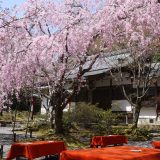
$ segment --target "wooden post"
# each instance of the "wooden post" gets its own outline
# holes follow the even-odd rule
[[[128,115],[126,113],[126,123],[128,126]]]
[[[32,133],[33,131],[31,127],[29,131],[30,133],[30,138],[32,138]]]
[[[110,108],[112,108],[112,97],[113,89],[112,84],[113,86],[112,77],[110,77]]]
[[[3,145],[1,145],[0,152],[0,158],[3,159]]]
[[[16,133],[13,133],[13,142],[16,142]]]

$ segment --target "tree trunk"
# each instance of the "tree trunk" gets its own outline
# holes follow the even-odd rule
[[[50,119],[50,115],[49,111],[50,113],[49,109],[46,109],[46,113],[45,117],[46,121]]]
[[[50,118],[50,124],[52,129],[54,129],[54,120],[55,118],[54,109],[53,106],[51,111]]]
[[[63,109],[64,109],[66,104],[64,103],[65,99],[65,94],[64,96],[63,88],[61,88],[62,85],[58,87],[61,87],[59,88],[57,88],[55,93],[51,96],[51,100],[50,103],[52,107],[51,116],[51,126],[53,130],[53,128],[55,129],[55,133],[58,134],[64,134],[63,123]],[[61,105],[63,104],[64,106]],[[55,123],[54,121],[55,119]]]
[[[0,116],[3,116],[3,110],[0,111]]]
[[[28,114],[26,127],[25,138],[27,138],[29,128],[29,124],[30,120],[31,110],[29,108]]]
[[[13,126],[12,131],[14,135],[15,133],[16,122],[17,112],[17,106],[16,104],[15,113],[14,111],[14,116],[12,117],[13,119]]]
[[[137,127],[139,116],[141,108],[141,103],[140,103],[136,105],[135,104],[133,115],[133,122],[132,129],[136,129]]]
[[[60,108],[62,107],[56,107],[55,112],[55,133],[58,134],[64,134],[63,123],[63,109]]]

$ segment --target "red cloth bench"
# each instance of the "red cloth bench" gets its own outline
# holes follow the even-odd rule
[[[92,139],[90,146],[91,148],[95,148],[101,146],[99,147],[104,147],[112,145],[116,146],[117,145],[123,145],[124,143],[128,143],[128,140],[126,136],[120,135],[111,135],[107,136],[94,136]]]
[[[139,147],[131,146],[118,146],[114,147],[98,148],[93,148],[77,150],[73,150],[63,151],[60,155],[60,160],[160,160],[160,152],[158,149],[148,148]]]
[[[157,149],[160,149],[160,141],[153,141],[152,144],[153,147]]]
[[[52,155],[56,154],[60,154],[62,151],[66,150],[66,149],[65,145],[63,141],[34,141],[36,142],[20,143],[16,143],[12,144],[12,145],[8,154],[6,160],[10,160],[15,158],[18,157],[25,157],[29,159],[29,160],[33,160],[32,159],[44,156]]]

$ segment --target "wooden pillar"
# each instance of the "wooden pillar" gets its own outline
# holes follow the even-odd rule
[[[13,142],[16,142],[17,140],[16,133],[13,133]]]
[[[112,107],[112,95],[113,91],[112,82],[112,77],[110,77],[110,102],[111,106],[109,107]]]
[[[156,111],[157,117],[156,115],[156,120],[157,122],[159,115],[160,117],[160,95],[159,94],[157,80],[155,83],[155,93],[156,107]]]
[[[93,102],[93,90],[95,89],[95,85],[93,80],[88,80],[88,86],[87,90],[88,94],[88,102],[92,104]]]
[[[126,123],[128,126],[128,114],[126,112]]]

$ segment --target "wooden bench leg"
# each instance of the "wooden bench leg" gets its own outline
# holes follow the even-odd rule
[[[0,152],[0,158],[3,159],[3,145],[1,145]]]

